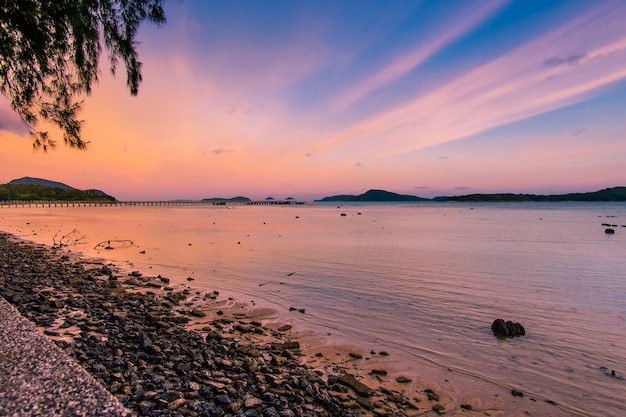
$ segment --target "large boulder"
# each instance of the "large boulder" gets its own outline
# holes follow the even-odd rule
[[[496,319],[492,324],[491,328],[494,335],[499,338],[516,337],[525,335],[525,328],[519,323],[515,323],[511,321],[506,321],[506,322],[502,319]]]

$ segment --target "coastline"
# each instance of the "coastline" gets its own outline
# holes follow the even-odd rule
[[[362,416],[397,415],[522,415],[529,410],[547,407],[534,399],[513,396],[504,389],[487,400],[463,394],[447,380],[438,384],[408,375],[393,376],[402,370],[386,369],[384,352],[363,352],[357,347],[331,345],[320,336],[298,331],[266,309],[258,309],[231,299],[220,298],[218,291],[197,293],[190,285],[170,287],[166,278],[142,276],[138,273],[126,274],[112,265],[71,256],[67,252],[20,240],[9,234],[0,233],[2,295],[15,306],[44,333],[99,381],[129,409],[141,415],[209,415],[213,413],[248,416],[273,415],[357,415]],[[541,415],[566,415],[562,410],[549,403],[550,411]]]

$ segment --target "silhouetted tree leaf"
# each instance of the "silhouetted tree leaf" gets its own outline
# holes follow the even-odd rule
[[[136,95],[141,81],[141,63],[138,59],[136,35],[140,23],[147,20],[158,25],[164,24],[166,20],[161,0],[0,0],[0,90],[10,101],[11,106],[17,113],[33,138],[33,147],[45,151],[56,146],[47,131],[37,130],[40,121],[47,121],[57,126],[63,133],[63,141],[70,147],[85,149],[88,142],[81,137],[82,121],[78,119],[83,96],[92,93],[92,83],[98,80],[98,64],[103,42],[108,55],[112,72],[115,73],[119,60],[123,61],[127,74],[127,85],[132,95]]]

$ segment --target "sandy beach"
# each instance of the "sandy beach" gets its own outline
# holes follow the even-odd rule
[[[365,351],[358,346],[338,346],[328,337],[299,329],[296,315],[307,313],[294,308],[291,318],[277,315],[274,311],[220,296],[219,287],[212,291],[196,291],[191,280],[188,284],[174,284],[166,277],[144,276],[136,271],[125,271],[101,260],[83,259],[70,252],[22,241],[8,234],[0,234],[0,294],[97,380],[126,407],[138,415],[179,416],[225,415],[242,416],[418,416],[422,415],[477,416],[571,415],[553,402],[529,397],[520,392],[485,384],[483,391],[478,380],[470,395],[459,388],[462,375],[450,371],[449,376],[436,381],[409,374],[387,363],[387,352]]]

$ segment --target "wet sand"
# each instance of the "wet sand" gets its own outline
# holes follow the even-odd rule
[[[436,380],[405,374],[391,363],[385,352],[365,351],[358,346],[335,345],[331,338],[298,328],[297,310],[290,317],[220,296],[219,291],[195,291],[192,282],[175,284],[163,277],[146,277],[137,272],[124,271],[101,260],[82,259],[74,254],[18,240],[2,233],[0,265],[1,294],[46,335],[89,372],[126,406],[140,415],[209,415],[216,412],[233,415],[356,415],[363,416],[406,415],[520,416],[531,415],[556,416],[572,415],[556,405],[480,381],[468,381],[460,374],[442,369],[442,377]],[[463,388],[469,385],[475,385],[467,392]]]

